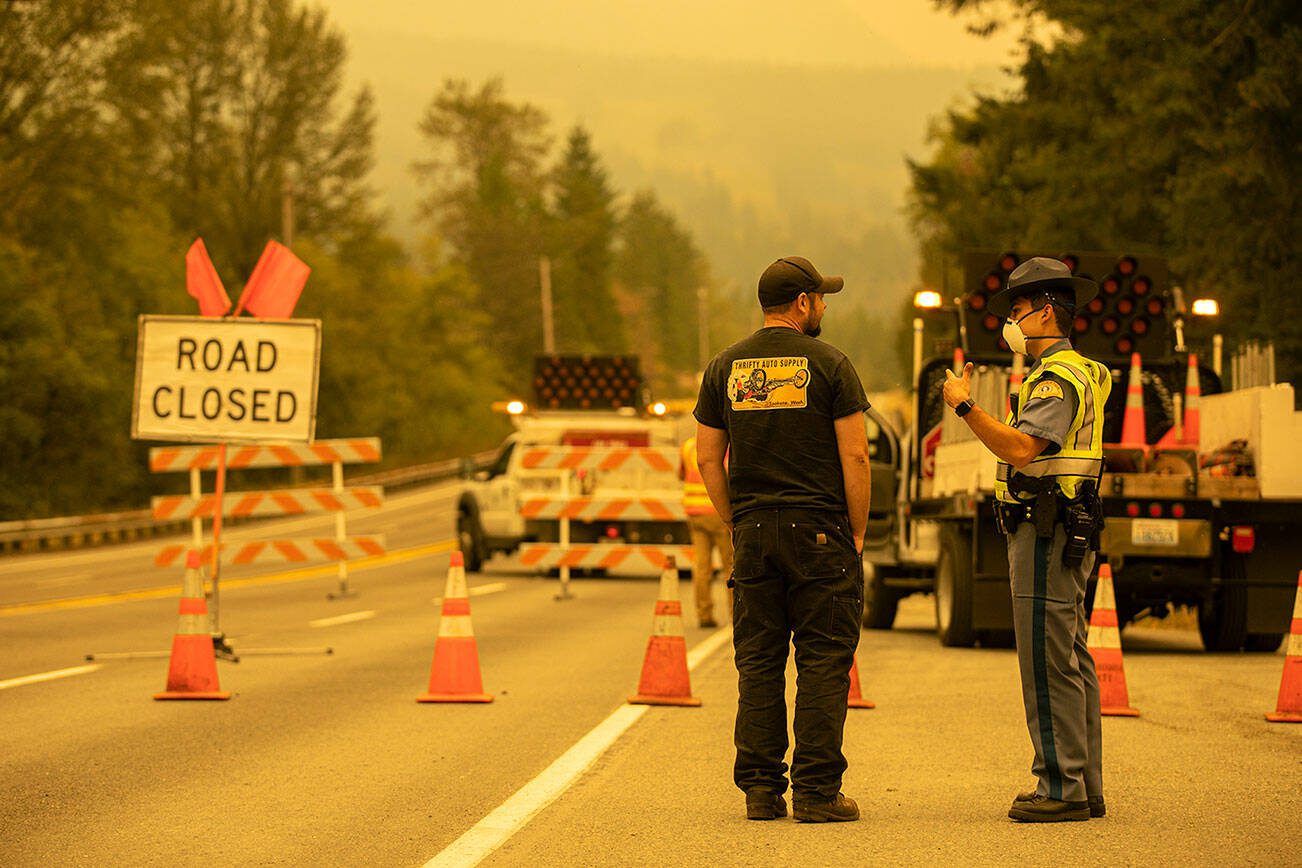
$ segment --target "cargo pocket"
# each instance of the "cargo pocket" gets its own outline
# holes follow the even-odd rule
[[[852,646],[857,644],[862,620],[863,608],[862,598],[843,596],[833,596],[831,602],[831,610],[828,628],[830,633],[836,640]]]
[[[763,557],[762,528],[758,522],[742,520],[734,524],[732,536],[733,550],[733,578],[739,582],[757,577],[763,574]]]

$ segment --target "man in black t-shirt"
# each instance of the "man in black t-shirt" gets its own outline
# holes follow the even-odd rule
[[[763,328],[717,355],[706,368],[696,407],[698,464],[712,503],[733,532],[735,597],[734,643],[739,682],[734,781],[745,793],[749,819],[785,817],[787,729],[785,690],[786,651],[793,640],[798,674],[791,781],[795,819],[812,822],[855,820],[860,816],[856,803],[839,792],[846,762],[841,749],[851,667],[859,638],[863,589],[862,550],[869,504],[869,466],[863,413],[869,405],[853,366],[842,352],[817,340],[826,306],[823,296],[843,289],[842,277],[824,277],[803,257],[786,257],[771,264],[760,278],[758,295],[765,316]]]

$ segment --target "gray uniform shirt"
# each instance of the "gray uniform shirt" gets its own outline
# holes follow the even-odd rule
[[[1052,372],[1046,372],[1039,382],[1050,380],[1060,385],[1058,390],[1045,390],[1049,394],[1032,395],[1019,409],[1014,427],[1021,432],[1050,441],[1044,451],[1044,455],[1052,455],[1060,450],[1076,414],[1079,400],[1075,388],[1063,378]],[[1067,339],[1061,339],[1048,346],[1027,373],[1027,378],[1041,367],[1044,360],[1063,350],[1071,350],[1071,344]]]

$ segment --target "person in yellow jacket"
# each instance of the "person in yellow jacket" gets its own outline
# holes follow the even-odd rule
[[[1088,624],[1084,606],[1085,588],[1095,563],[1102,521],[1099,482],[1102,473],[1104,409],[1112,386],[1110,368],[1074,351],[1070,339],[1074,317],[1098,292],[1092,280],[1074,276],[1064,262],[1035,256],[1011,271],[1006,288],[990,300],[990,311],[1007,317],[1003,335],[1010,348],[1034,360],[1004,423],[986,413],[970,398],[971,363],[957,377],[950,371],[942,388],[945,401],[997,458],[995,516],[1007,538],[1014,625],[1027,724],[1034,751],[1035,788],[1017,796],[1007,814],[1012,820],[1035,822],[1086,820],[1104,816],[1099,683],[1087,643]]]
[[[712,505],[699,469],[696,453],[696,439],[694,435],[683,444],[678,477],[684,481],[683,504],[688,520],[694,552],[693,573],[693,586],[698,619],[701,627],[716,627],[712,592],[713,576],[713,553],[717,547],[721,561],[720,573],[726,580],[732,573],[733,550],[731,533]],[[726,588],[729,622],[732,617],[732,589]]]

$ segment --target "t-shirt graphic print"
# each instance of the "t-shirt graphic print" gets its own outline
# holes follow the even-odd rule
[[[810,378],[807,357],[762,358],[737,359],[732,362],[727,389],[733,411],[768,410],[803,408],[808,406],[807,388]]]

